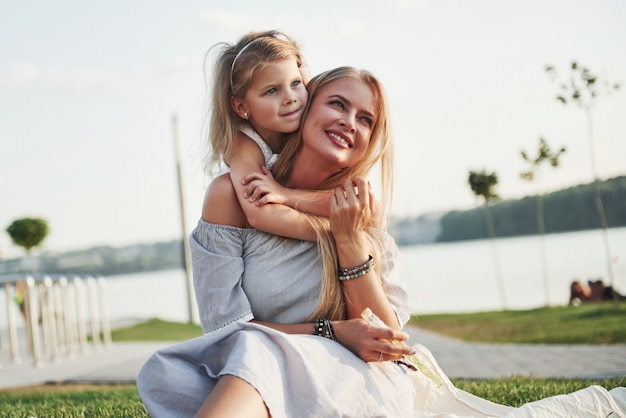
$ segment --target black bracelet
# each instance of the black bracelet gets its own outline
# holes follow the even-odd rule
[[[314,330],[313,335],[319,336],[323,336],[324,334],[324,320],[318,318],[315,323],[315,327]]]
[[[324,320],[325,330],[325,337],[331,339],[331,340],[335,340],[334,329],[330,320],[326,319]]]
[[[313,335],[314,335],[334,340],[334,330],[331,321],[327,319],[316,319],[315,325]]]

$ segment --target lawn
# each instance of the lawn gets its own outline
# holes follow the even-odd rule
[[[532,343],[575,343],[598,344],[626,342],[626,311],[611,304],[600,304],[575,307],[559,307],[522,311],[507,311],[463,314],[429,315],[413,316],[411,324],[466,341]],[[147,413],[137,393],[135,385],[45,385],[34,387],[0,390],[0,417],[68,417],[148,417]],[[498,403],[514,406],[546,397],[574,391],[596,383],[608,389],[626,385],[626,376],[613,378],[596,380],[578,379],[548,379],[517,377],[498,379],[475,380],[455,379],[454,384],[461,389]],[[200,327],[193,324],[174,323],[153,319],[140,324],[113,332],[113,341],[183,340],[201,335]]]
[[[455,314],[425,315],[414,315],[411,320],[412,325],[466,341],[475,342],[549,344],[609,344],[626,343],[626,306],[616,307],[613,302],[582,305],[577,307],[569,306],[549,307],[530,310],[516,310]]]

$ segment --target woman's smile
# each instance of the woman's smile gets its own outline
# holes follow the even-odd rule
[[[349,148],[352,148],[352,141],[348,139],[340,134],[332,131],[327,131],[327,135],[333,139],[339,144]]]

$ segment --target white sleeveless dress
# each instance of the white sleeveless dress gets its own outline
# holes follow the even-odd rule
[[[276,162],[279,155],[274,153],[269,145],[265,141],[251,126],[243,126],[239,127],[239,130],[256,143],[259,147],[263,155],[266,167],[271,171]],[[229,172],[230,168],[223,161],[218,174],[223,174]]]

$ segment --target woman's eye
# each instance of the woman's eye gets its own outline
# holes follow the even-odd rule
[[[335,100],[330,102],[331,105],[341,108],[342,109],[346,108],[343,102],[339,100]]]
[[[370,117],[364,116],[359,118],[361,119],[360,120],[368,126],[372,127],[374,122],[373,119]]]

